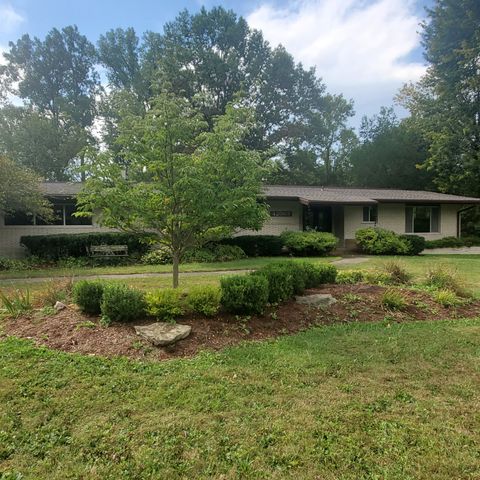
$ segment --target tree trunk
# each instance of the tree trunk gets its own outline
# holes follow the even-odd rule
[[[173,288],[177,288],[179,284],[179,256],[177,252],[174,252],[172,256],[173,266]]]

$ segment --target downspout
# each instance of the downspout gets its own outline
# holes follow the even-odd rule
[[[465,212],[474,208],[475,208],[475,205],[470,205],[470,206],[463,208],[457,211],[457,238],[460,238],[461,236],[461,213]]]

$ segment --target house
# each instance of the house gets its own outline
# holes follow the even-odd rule
[[[265,187],[264,192],[270,208],[270,218],[259,232],[242,231],[237,234],[263,234],[278,235],[287,230],[302,230],[309,228],[332,233],[339,239],[339,246],[349,249],[355,245],[355,232],[359,229],[368,226],[376,226],[394,231],[400,234],[417,234],[429,239],[436,239],[448,236],[459,236],[461,218],[460,213],[476,204],[480,204],[480,199],[425,191],[417,191],[386,189],[369,189],[305,186],[291,186],[275,185]],[[57,219],[53,224],[47,225],[40,219],[22,214],[7,216],[0,214],[0,256],[17,257],[25,254],[20,242],[21,235],[40,235],[60,233],[80,233],[105,230],[95,223],[95,218],[75,218],[75,198],[81,187],[80,183],[59,183],[44,183],[42,187],[47,197],[53,204]]]

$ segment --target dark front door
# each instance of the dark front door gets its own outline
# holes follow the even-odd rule
[[[310,206],[304,208],[304,229],[310,228],[318,231],[325,232],[332,232],[332,206]]]

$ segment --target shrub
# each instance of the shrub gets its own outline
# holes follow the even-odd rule
[[[221,303],[226,311],[233,313],[247,314],[254,313],[262,313],[267,305],[268,299],[268,281],[263,275],[236,275],[235,276],[225,277],[221,279]]]
[[[68,234],[22,236],[19,242],[28,249],[29,253],[43,259],[56,260],[66,257],[84,257],[88,255],[88,248],[92,245],[100,245],[104,244],[111,245],[127,245],[130,256],[139,256],[147,252],[148,248],[148,236],[140,236],[119,232],[96,232],[92,233]]]
[[[189,290],[187,298],[187,305],[192,311],[199,313],[208,317],[216,315],[220,307],[221,293],[219,287],[208,285],[203,286],[199,285],[194,287]]]
[[[426,247],[426,241],[424,237],[417,235],[409,234],[407,235],[400,235],[399,238],[403,240],[407,243],[408,247],[407,255],[417,255],[421,253]]]
[[[337,239],[333,234],[325,232],[307,231],[288,231],[281,234],[285,246],[289,252],[296,256],[324,256],[329,254],[333,251],[337,244]]]
[[[246,258],[246,254],[239,246],[233,245],[226,245],[211,243],[202,248],[190,250],[185,255],[183,259],[183,263],[189,263],[196,262],[200,263],[217,262],[232,261]]]
[[[412,276],[406,269],[405,265],[397,260],[391,260],[383,264],[383,268],[385,272],[391,278],[389,283],[396,284],[406,284],[410,282]]]
[[[336,283],[341,284],[354,284],[362,282],[365,278],[364,272],[357,270],[344,270],[337,273],[336,279]]]
[[[385,285],[389,285],[393,282],[392,281],[391,275],[385,272],[377,271],[379,270],[376,270],[372,271],[368,271],[364,272],[364,281],[370,284]]]
[[[106,323],[113,321],[131,321],[145,315],[146,305],[144,296],[141,291],[129,287],[125,285],[111,284],[105,284],[101,304],[102,320]]]
[[[240,247],[248,257],[267,256],[279,256],[283,254],[283,246],[284,248],[283,240],[280,236],[268,235],[244,235],[222,240],[220,244],[233,245]]]
[[[471,246],[480,244],[480,239],[474,237],[464,238],[459,238],[450,236],[439,239],[426,241],[425,248],[429,249],[438,248],[458,248],[466,246]]]
[[[16,290],[8,294],[6,294],[0,291],[0,301],[6,311],[9,315],[13,317],[17,317],[25,314],[31,311],[33,307],[31,300],[30,292],[27,288],[26,290]]]
[[[81,311],[87,314],[96,315],[101,314],[101,308],[102,298],[105,287],[105,283],[100,281],[81,280],[73,285],[73,298],[75,303],[80,307]]]
[[[438,303],[445,307],[451,307],[459,305],[462,303],[460,299],[454,291],[446,289],[442,289],[435,292],[433,296],[434,300]]]
[[[323,284],[328,284],[335,283],[337,275],[337,270],[334,265],[324,264],[316,264],[309,262],[305,262],[301,264],[305,271],[305,288],[315,288],[320,286]]]
[[[443,289],[450,290],[461,296],[468,296],[464,285],[464,281],[460,278],[457,271],[452,269],[447,266],[441,264],[432,266],[428,271],[426,277],[425,284],[430,287],[437,289]]]
[[[268,301],[271,303],[279,303],[290,299],[293,295],[295,291],[294,284],[294,274],[287,264],[269,264],[253,273],[256,275],[260,275],[266,278],[268,282]]]
[[[376,255],[405,255],[409,253],[410,246],[405,239],[401,238],[392,231],[386,230],[379,228],[373,228],[370,227],[357,230],[356,235],[356,240],[360,248],[364,253]]]
[[[170,288],[166,288],[147,293],[146,295],[147,313],[162,321],[174,321],[176,317],[178,317],[184,314],[183,297],[181,290]]]
[[[145,254],[141,258],[141,263],[149,265],[164,265],[172,263],[172,258],[171,254],[167,249],[163,248],[158,248]]]
[[[390,310],[404,310],[407,305],[400,291],[396,290],[397,289],[389,288],[383,293],[381,302],[384,307]]]

